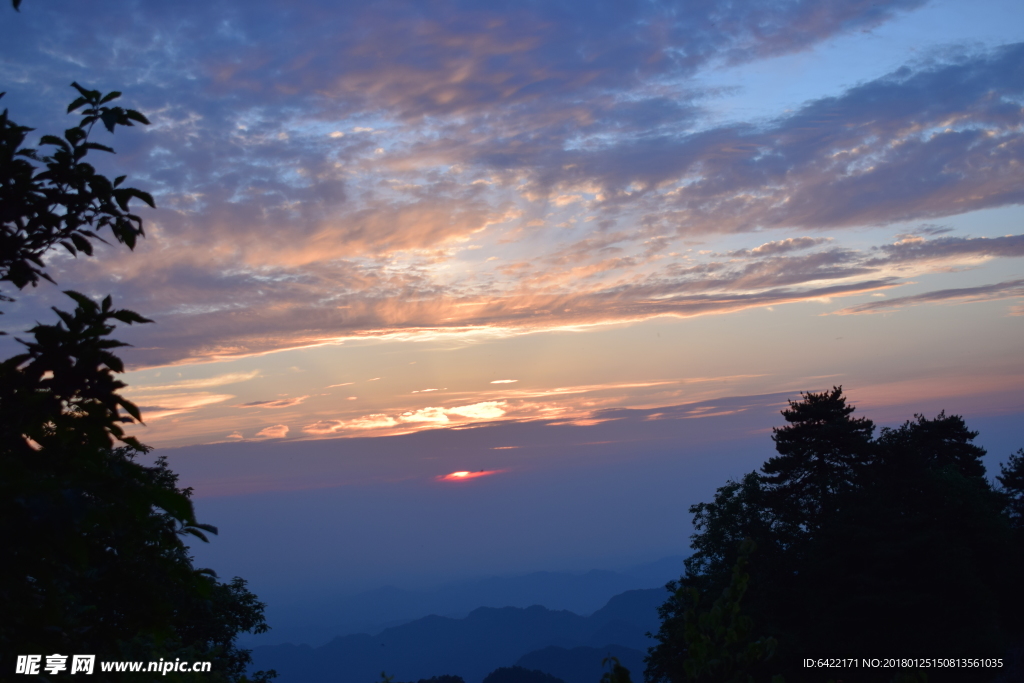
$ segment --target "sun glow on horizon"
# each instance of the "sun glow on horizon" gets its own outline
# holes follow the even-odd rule
[[[489,471],[483,470],[477,471],[458,471],[436,477],[437,481],[458,481],[471,479],[500,473],[507,471],[505,470],[493,470]]]

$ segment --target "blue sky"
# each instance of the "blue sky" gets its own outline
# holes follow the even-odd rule
[[[709,463],[672,509],[622,556],[678,552],[688,533],[686,507],[768,455],[769,429],[786,399],[841,383],[863,414],[887,424],[941,408],[1004,427],[995,443],[1008,448],[1006,417],[1024,412],[1024,163],[1024,8],[1013,2],[438,2],[27,2],[0,22],[0,81],[12,119],[46,132],[61,130],[71,82],[124,93],[123,102],[146,113],[153,125],[97,135],[119,152],[96,163],[155,195],[157,210],[142,210],[147,236],[133,254],[113,245],[90,259],[53,254],[48,265],[59,284],[23,292],[5,309],[4,330],[23,331],[69,288],[114,299],[158,322],[126,330],[129,393],[147,420],[134,433],[169,456],[211,511],[234,519],[269,496],[296,497],[283,520],[308,519],[301,493],[394,501],[462,487],[498,487],[495,501],[469,496],[465,513],[513,528],[500,495],[526,496],[583,529],[569,557],[554,543],[519,546],[524,569],[603,558],[602,526],[554,502],[605,494],[627,468],[635,478],[615,506],[642,511],[646,478],[685,477],[690,461]],[[488,441],[512,427],[543,444],[545,434],[579,434],[573,445],[615,440],[586,431],[630,433],[629,447],[605,454],[602,466],[568,454],[555,435],[526,460],[519,445]],[[650,415],[679,426],[676,464],[642,427]],[[406,450],[424,432],[452,446],[428,453]],[[387,538],[399,520],[372,522],[367,538]],[[466,550],[458,571],[495,568]],[[553,474],[565,470],[595,484],[578,490]],[[493,472],[465,481],[437,481],[453,471]],[[333,449],[344,454],[327,475],[317,462]],[[310,545],[303,562],[338,568]],[[356,583],[381,572],[368,566],[348,576]],[[287,546],[287,523],[267,543]],[[476,449],[458,446],[477,427]],[[287,583],[286,568],[260,574]],[[351,445],[377,439],[364,456]],[[415,513],[430,521],[437,504]]]

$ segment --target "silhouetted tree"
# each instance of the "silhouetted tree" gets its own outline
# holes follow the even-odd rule
[[[602,677],[599,683],[632,683],[632,681],[629,670],[619,662],[618,658],[612,656],[602,659],[602,666],[608,666],[609,670]]]
[[[897,648],[911,656],[926,656],[937,649],[952,656],[1000,655],[1019,621],[1010,605],[1020,605],[1020,593],[1014,576],[1019,569],[1019,549],[1014,542],[1001,500],[985,478],[976,474],[983,451],[968,442],[972,435],[959,420],[940,415],[934,420],[919,418],[895,430],[884,430],[877,443],[879,458],[864,474],[862,483],[817,540],[802,565],[799,619],[816,620],[815,629],[805,629],[801,639],[805,651],[838,651],[846,647],[879,654]],[[952,429],[956,438],[947,441],[916,438]],[[965,446],[977,449],[968,461],[957,461]],[[885,613],[900,615],[898,619],[879,619]],[[968,680],[961,671],[956,680]]]
[[[1012,523],[1017,530],[1024,531],[1024,449],[1020,449],[1010,456],[1007,463],[1001,465],[1001,473],[997,478],[1002,486],[1002,492],[1006,497],[1006,505]]]
[[[924,471],[950,470],[962,477],[980,482],[985,477],[985,468],[982,459],[986,451],[972,442],[980,433],[968,429],[961,416],[946,416],[944,410],[934,419],[928,419],[919,414],[896,429],[884,428],[874,446],[873,465],[867,473],[873,480],[865,483],[871,484],[884,472],[887,477],[898,477],[908,483]]]
[[[802,554],[807,543],[837,507],[839,499],[854,488],[857,474],[871,459],[873,424],[869,419],[851,417],[855,407],[847,405],[840,386],[830,391],[804,394],[801,402],[790,401],[790,407],[781,413],[790,425],[773,429],[773,438],[779,455],[768,460],[759,472],[753,472],[718,489],[714,501],[690,506],[696,532],[692,538],[693,555],[686,560],[687,574],[693,579],[715,579],[714,591],[723,589],[738,558],[738,549],[743,539],[751,539],[758,545],[758,566],[780,567],[786,557],[790,561]],[[783,580],[784,571],[773,579]],[[711,584],[702,587],[711,591]]]
[[[851,488],[857,473],[870,459],[874,426],[870,419],[851,417],[856,408],[847,405],[841,387],[833,387],[832,391],[804,394],[801,402],[790,401],[790,408],[781,412],[788,426],[773,429],[773,439],[778,455],[769,459],[761,468],[776,526],[783,535],[796,539],[813,534],[836,509],[838,499]]]
[[[674,595],[658,610],[663,622],[655,637],[660,642],[649,651],[646,680],[667,683],[752,683],[757,680],[769,680],[767,664],[775,654],[777,640],[767,637],[754,637],[752,619],[741,611],[741,602],[748,589],[749,575],[746,571],[750,555],[757,545],[748,538],[741,543],[738,558],[732,570],[730,583],[713,602],[694,585],[685,586],[677,582],[668,584]],[[782,677],[773,676],[772,683],[782,683]]]
[[[147,466],[138,459],[149,450],[123,431],[122,425],[140,420],[139,410],[117,392],[125,385],[114,377],[125,369],[113,350],[124,344],[109,338],[115,323],[149,323],[135,312],[113,308],[110,296],[98,303],[79,293],[66,292],[77,305],[72,313],[54,309],[61,321],[54,325],[36,324],[25,352],[0,363],[0,605],[0,668],[12,674],[15,654],[95,654],[98,660],[212,660],[211,681],[243,681],[250,654],[233,644],[239,631],[264,632],[263,606],[239,578],[221,584],[212,570],[195,568],[183,538],[189,535],[203,540],[217,529],[196,520],[188,489],[182,489],[162,458]],[[20,289],[53,278],[45,272],[44,256],[54,247],[89,256],[103,229],[131,248],[143,233],[142,220],[129,210],[132,198],[153,205],[150,195],[99,174],[84,160],[91,151],[113,151],[89,139],[97,121],[113,133],[115,127],[149,122],[137,111],[109,105],[120,93],[104,94],[73,84],[79,95],[67,111],[83,109],[81,120],[61,137],[44,135],[39,143],[54,150],[47,156],[23,145],[30,130],[11,121],[6,110],[0,116],[0,281]],[[168,673],[166,680],[179,680],[185,675]],[[117,680],[132,680],[132,675],[120,673]]]
[[[1024,632],[1024,594],[1019,577],[1024,571],[1020,525],[1024,478],[1023,451],[1003,467],[1003,492],[995,491],[984,475],[984,450],[972,442],[978,433],[968,429],[962,418],[941,413],[932,420],[919,415],[897,428],[884,428],[875,440],[871,421],[855,417],[838,386],[828,392],[806,394],[782,413],[789,424],[773,432],[778,454],[757,471],[719,488],[713,502],[694,505],[693,555],[686,561],[687,575],[670,586],[675,595],[662,607],[663,627],[649,661],[648,676],[657,681],[687,680],[681,667],[689,650],[682,625],[688,610],[696,608],[688,594],[714,594],[730,584],[730,566],[739,561],[742,538],[754,539],[759,551],[749,564],[749,593],[745,608],[764,632],[778,641],[779,666],[789,681],[819,681],[820,676],[797,665],[798,657],[903,652],[910,656],[999,656]],[[932,671],[931,680],[989,680],[994,671]]]

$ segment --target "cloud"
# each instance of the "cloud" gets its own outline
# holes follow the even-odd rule
[[[262,439],[278,439],[285,438],[289,432],[289,427],[285,425],[275,425],[264,428],[255,434],[255,438]]]
[[[953,228],[939,225],[922,225],[907,232],[898,234],[897,237],[900,239],[904,239],[912,237],[918,237],[922,235],[934,236],[935,235],[945,234],[953,231]]]
[[[186,311],[156,316],[161,324],[127,329],[118,335],[135,345],[124,354],[136,366],[212,360],[327,344],[351,338],[408,336],[421,337],[439,334],[515,334],[539,330],[634,321],[662,315],[683,317],[713,314],[869,292],[899,284],[901,278],[996,258],[1018,258],[1024,254],[1024,235],[997,237],[914,236],[860,251],[836,245],[835,239],[811,245],[801,237],[770,242],[733,261],[721,261],[715,254],[633,255],[630,250],[646,250],[609,234],[608,239],[578,241],[561,249],[513,264],[497,278],[483,274],[448,280],[444,268],[359,266],[344,262],[268,277],[266,273],[237,274],[240,283],[229,290],[233,309]],[[119,305],[149,311],[144,302],[119,299],[135,287],[124,280],[113,293]],[[254,373],[198,381],[204,383],[241,381]],[[609,249],[620,249],[624,256],[605,257]],[[350,283],[345,280],[353,271],[359,274]]]
[[[545,285],[543,278],[548,269],[543,260],[527,265],[510,287],[473,294],[471,290],[433,288],[415,280],[416,274],[392,275],[367,289],[318,306],[300,294],[260,310],[180,316],[174,325],[150,336],[147,330],[132,330],[133,342],[146,350],[132,353],[160,362],[173,362],[184,349],[191,360],[247,355],[283,348],[330,343],[352,337],[496,331],[502,333],[636,320],[660,315],[695,316],[863,293],[897,285],[906,268],[921,272],[979,258],[1022,256],[1023,235],[998,238],[957,238],[943,236],[858,251],[836,247],[794,255],[776,253],[727,264],[712,260],[687,266],[672,262],[652,271],[642,262],[623,268],[633,276],[616,283],[613,268],[590,284],[573,277],[565,287],[560,280]]]
[[[480,2],[441,4],[394,3],[388,6],[307,2],[282,11],[275,3],[228,3],[190,9],[187,18],[140,5],[123,40],[139,49],[139,63],[125,64],[109,43],[79,37],[111,30],[91,12],[42,12],[34,30],[49,36],[54,26],[65,28],[64,46],[84,69],[100,69],[114,82],[142,83],[140,107],[160,113],[149,133],[129,139],[121,161],[146,178],[159,197],[158,228],[190,243],[193,259],[298,266],[337,257],[437,246],[479,231],[506,212],[501,197],[485,197],[482,173],[537,170],[539,186],[571,160],[575,139],[638,134],[642,144],[656,130],[675,137],[686,131],[698,111],[691,101],[704,93],[662,85],[660,79],[687,77],[712,64],[737,63],[802,50],[837,34],[876,26],[923,2],[854,0],[825,8],[816,2],[721,4],[628,3],[614,7],[526,5],[511,9]],[[18,57],[42,79],[46,68],[64,74],[51,46],[21,40]],[[392,159],[382,162],[373,152],[383,148]],[[353,134],[329,138],[346,128]]]
[[[439,407],[427,407],[411,411],[407,411],[401,414],[399,419],[404,422],[416,422],[442,424],[446,424],[450,422],[446,409]]]
[[[835,34],[877,26],[900,12],[923,4],[917,0],[870,3],[864,0],[828,5],[805,1],[782,4],[762,1],[738,4],[623,3],[605,5],[525,3],[510,8],[476,0],[429,5],[401,2],[387,5],[304,3],[285,15],[271,7],[242,14],[226,10],[239,43],[204,58],[204,68],[218,91],[269,99],[300,98],[341,109],[388,108],[405,118],[464,115],[485,106],[496,111],[576,96],[581,92],[629,88],[641,78],[686,76],[712,62],[736,63],[802,50]]]
[[[505,401],[487,401],[468,405],[451,408],[435,407],[428,407],[412,411],[403,412],[399,419],[404,422],[419,422],[441,424],[448,424],[452,417],[479,420],[497,419],[505,415]]]
[[[872,313],[899,309],[914,305],[930,303],[968,303],[998,300],[1010,298],[1024,297],[1024,280],[1014,280],[994,284],[963,288],[937,290],[916,295],[870,302],[843,309],[835,313],[839,315]]]
[[[170,384],[156,385],[150,385],[140,382],[133,383],[132,392],[141,392],[164,391],[180,389],[189,390],[222,386],[248,381],[259,376],[259,370],[247,372],[223,374],[208,378],[181,380]]]
[[[501,397],[453,407],[433,406],[390,413],[379,413],[348,419],[321,419],[302,428],[303,433],[314,438],[335,437],[378,436],[409,433],[429,429],[454,429],[477,428],[491,423],[532,422],[540,421],[550,424],[590,425],[619,419],[622,408],[640,398],[647,405],[665,405],[685,394],[688,398],[721,396],[725,392],[733,391],[745,381],[763,375],[731,375],[708,377],[691,377],[668,380],[641,382],[626,382],[558,387],[551,389],[503,390]],[[717,405],[711,414],[663,411],[651,419],[686,419],[724,414]]]
[[[557,168],[548,166],[537,184],[559,188],[573,184],[594,184],[608,201],[656,216],[686,234],[751,231],[757,228],[836,228],[953,215],[980,208],[1020,203],[1024,198],[1020,160],[1024,146],[1020,101],[1024,80],[1016,66],[1024,56],[1024,43],[915,68],[905,67],[885,77],[852,88],[841,95],[814,101],[766,125],[736,124],[682,135],[660,134],[613,140],[608,144],[560,153]]]
[[[350,420],[322,420],[304,427],[302,431],[315,436],[324,436],[340,434],[349,431],[357,431],[385,429],[399,425],[398,420],[384,414],[372,414]]]
[[[728,280],[661,281],[656,279],[627,288],[617,287],[563,294],[528,294],[479,300],[473,308],[459,307],[460,301],[443,296],[418,302],[376,301],[363,302],[358,315],[301,304],[278,314],[264,312],[235,319],[225,328],[218,316],[193,318],[180,324],[175,332],[154,338],[133,331],[131,338],[146,349],[125,354],[137,362],[159,363],[214,360],[271,352],[286,348],[297,348],[336,343],[345,338],[409,336],[424,338],[433,335],[479,333],[512,334],[547,329],[627,322],[663,315],[683,317],[730,312],[748,308],[862,293],[896,285],[895,278],[864,279],[848,284],[793,289],[785,284],[817,279],[839,278],[868,273],[864,269],[822,268],[816,272],[786,273],[779,266],[745,273],[744,284],[758,291],[727,291]]]
[[[974,53],[948,51],[763,121],[722,123],[701,107],[714,94],[690,79],[712,67],[802,51],[840,34],[872,28],[923,3],[914,1],[821,3],[800,0],[790,3],[626,3],[602,5],[526,3],[511,8],[471,1],[433,4],[302,3],[284,13],[276,3],[207,3],[184,13],[146,4],[133,9],[122,30],[83,8],[26,15],[3,68],[18,72],[5,103],[39,102],[57,112],[66,96],[38,84],[96,73],[106,82],[134,84],[125,102],[152,114],[153,127],[117,134],[117,167],[158,197],[159,211],[145,213],[148,236],[129,259],[54,259],[54,271],[63,287],[112,292],[119,303],[161,321],[123,334],[136,348],[124,354],[137,366],[207,361],[338,342],[350,338],[468,333],[508,334],[638,320],[660,315],[695,316],[863,293],[897,285],[906,272],[985,258],[1021,256],[1021,235],[986,239],[944,235],[932,224],[902,234],[899,242],[867,251],[845,247],[840,237],[806,236],[811,232],[924,220],[1024,202],[1023,43]],[[687,252],[697,242],[747,235],[752,246],[729,251]],[[5,326],[30,322],[26,307],[5,316]],[[65,125],[55,114],[35,119],[45,131]],[[121,60],[113,45],[129,45],[137,58]],[[765,238],[769,230],[792,231],[800,236]]]
[[[135,391],[128,389],[125,394],[139,406],[144,422],[150,422],[191,412],[217,403],[221,403],[236,398],[232,395],[203,392],[180,394],[153,394],[145,392]]]
[[[291,407],[300,404],[306,400],[310,396],[301,396],[292,398],[273,400],[257,401],[241,404],[241,407],[278,408],[282,408]]]
[[[967,257],[1024,257],[1024,234],[992,238],[979,238],[945,237],[929,240],[918,238],[905,238],[891,245],[884,245],[876,249],[884,255],[865,261],[866,265],[871,266],[893,263],[906,263],[929,260],[960,259]]]
[[[450,415],[454,415],[471,419],[480,420],[495,419],[501,417],[505,414],[505,401],[488,401],[449,409],[445,412]]]
[[[744,249],[730,252],[729,256],[762,256],[775,255],[794,251],[803,250],[829,242],[833,238],[822,238],[800,237],[768,242],[750,250]]]
[[[380,413],[347,420],[321,420],[303,428],[303,432],[316,436],[342,435],[348,432],[355,432],[371,430],[388,430],[405,425],[420,428],[431,425],[436,426],[446,426],[458,424],[467,421],[486,421],[501,418],[506,414],[506,401],[485,401],[472,404],[450,408],[434,406],[405,411],[393,416]]]

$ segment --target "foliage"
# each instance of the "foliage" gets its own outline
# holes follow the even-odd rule
[[[616,657],[610,656],[602,659],[602,666],[608,666],[610,670],[601,677],[600,683],[632,683],[630,673],[628,669],[620,664],[619,660]]]
[[[690,507],[696,532],[692,538],[693,553],[685,562],[688,577],[725,577],[738,560],[739,549],[744,539],[753,539],[764,550],[776,555],[773,512],[767,502],[763,476],[756,472],[750,472],[740,482],[730,481],[718,489],[712,503],[700,503]]]
[[[708,606],[706,596],[695,585],[685,586],[673,581],[673,595],[659,611],[663,621],[660,631],[656,636],[659,642],[651,651],[647,676],[656,680],[677,681],[689,683],[753,683],[757,678],[767,680],[765,663],[773,658],[778,642],[773,638],[753,637],[753,620],[741,612],[741,602],[748,589],[749,575],[746,570],[755,543],[746,538],[740,545],[738,558],[732,570],[730,583],[713,603]],[[782,683],[782,677],[776,676],[771,679],[775,683]]]
[[[836,508],[840,496],[851,487],[857,471],[868,461],[874,424],[868,419],[851,417],[855,407],[847,405],[840,387],[835,387],[829,392],[806,394],[801,402],[790,401],[790,408],[781,412],[788,426],[773,429],[773,440],[779,455],[768,460],[762,467],[777,527],[786,536],[802,540],[820,528],[824,521]]]
[[[129,202],[135,197],[154,207],[152,196],[140,190],[122,186],[125,176],[110,180],[84,160],[90,151],[114,152],[110,147],[91,141],[90,133],[98,120],[110,133],[118,126],[131,126],[135,123],[149,124],[147,118],[135,110],[107,105],[121,96],[119,92],[103,94],[72,83],[80,95],[68,106],[68,114],[84,107],[79,124],[66,130],[63,137],[44,135],[39,144],[55,148],[52,154],[42,156],[36,149],[22,146],[26,137],[33,129],[12,122],[6,109],[0,116],[0,229],[0,282],[7,281],[20,289],[30,284],[36,286],[40,279],[53,280],[44,270],[43,256],[58,244],[73,255],[93,253],[93,242],[102,239],[97,232],[107,227],[117,240],[132,249],[143,234],[142,218],[130,212]]]
[[[766,634],[778,640],[778,664],[788,681],[820,681],[798,665],[800,657],[901,655],[934,657],[1001,656],[1024,632],[1024,594],[1019,579],[1024,563],[1020,517],[1024,488],[1024,451],[1011,458],[1000,479],[1004,491],[995,491],[984,475],[984,450],[972,442],[977,436],[959,416],[916,417],[899,427],[882,429],[876,439],[871,421],[855,417],[839,386],[828,392],[806,394],[782,413],[789,424],[773,432],[778,454],[757,471],[719,488],[712,502],[691,506],[694,517],[693,554],[686,562],[687,574],[669,587],[675,594],[662,608],[663,628],[648,660],[648,681],[691,681],[682,666],[692,649],[684,625],[698,594],[715,594],[735,582],[731,567],[742,564],[742,540],[756,541],[759,553],[749,561],[749,595],[745,608]],[[934,672],[931,680],[985,680],[987,672]]]
[[[1002,492],[1006,499],[1006,503],[1012,522],[1016,529],[1024,532],[1024,447],[1010,456],[1007,463],[1001,465],[1001,473],[997,478],[1002,486]]]
[[[3,447],[16,451],[23,460],[41,460],[35,453],[42,448],[48,453],[57,448],[72,454],[77,449],[111,448],[116,438],[138,449],[142,447],[133,439],[125,436],[120,424],[140,419],[138,408],[116,392],[126,386],[114,377],[114,373],[123,372],[123,363],[110,351],[125,344],[108,338],[113,329],[112,320],[134,323],[151,322],[130,311],[112,309],[110,296],[99,304],[76,292],[66,292],[79,304],[73,314],[54,308],[61,321],[55,325],[38,324],[31,331],[36,341],[21,342],[28,351],[0,363],[0,404],[3,408],[3,419],[0,428]]]
[[[264,632],[263,606],[239,578],[221,584],[212,570],[194,568],[184,537],[205,539],[217,530],[196,520],[188,489],[181,489],[162,457],[148,465],[141,463],[149,449],[124,433],[123,425],[142,419],[137,408],[117,392],[125,386],[114,376],[125,368],[113,351],[125,344],[109,338],[115,323],[150,323],[134,312],[114,308],[110,296],[99,303],[77,292],[66,292],[77,305],[72,313],[55,309],[59,323],[35,325],[22,353],[0,363],[0,537],[5,538],[0,555],[0,646],[3,668],[13,667],[12,654],[95,654],[98,660],[185,660],[214,662],[210,681],[244,681],[250,653],[233,645],[239,631]],[[67,111],[83,109],[79,123],[61,137],[44,135],[39,143],[56,150],[47,156],[22,145],[31,129],[12,122],[5,110],[0,120],[0,280],[21,289],[52,278],[45,270],[45,255],[54,247],[89,256],[103,229],[131,248],[143,234],[142,220],[128,206],[133,198],[153,205],[150,195],[100,175],[84,160],[90,151],[113,151],[88,139],[97,121],[108,129],[148,122],[139,112],[109,105],[120,93],[102,94],[73,83],[79,95]],[[254,680],[265,681],[273,672],[259,672]],[[131,674],[120,673],[117,680],[132,680]]]
[[[8,617],[0,628],[0,645],[5,653],[91,653],[100,659],[149,660],[213,660],[213,680],[239,680],[250,660],[248,652],[233,646],[238,631],[265,631],[261,605],[238,578],[227,584],[218,582],[213,571],[194,568],[182,535],[189,534],[202,538],[217,529],[195,522],[188,490],[180,489],[162,457],[149,467],[138,462],[141,452],[131,448],[42,448],[31,466],[4,451],[4,464],[17,467],[10,480],[4,479],[0,528],[8,544],[0,574],[0,601]]]

